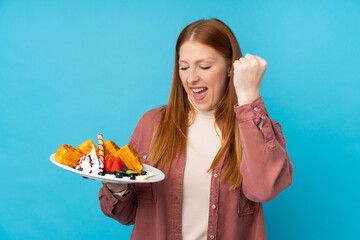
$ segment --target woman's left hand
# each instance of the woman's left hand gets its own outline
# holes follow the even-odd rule
[[[240,58],[239,60],[234,61],[233,65],[234,67],[234,85],[238,99],[238,104],[239,106],[250,103],[254,100],[260,96],[260,88],[261,82],[266,70],[267,66],[267,62],[263,59],[257,56],[249,54],[246,54],[244,58]]]

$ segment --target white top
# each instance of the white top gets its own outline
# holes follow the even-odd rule
[[[213,160],[221,146],[220,133],[219,129],[216,130],[214,124],[215,120],[214,115],[214,111],[208,112],[202,112],[196,109],[196,118],[194,122],[188,129],[188,140],[186,150],[186,161],[184,173],[183,186],[182,217],[182,236],[184,240],[203,239],[207,239],[207,234],[209,210],[210,189],[211,179],[211,172],[207,174],[207,171],[210,167]]]

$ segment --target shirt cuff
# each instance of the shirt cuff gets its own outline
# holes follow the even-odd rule
[[[265,106],[264,100],[263,100],[262,96],[260,96],[252,102],[251,103],[240,106],[237,103],[234,107],[234,110],[236,114],[237,118],[239,122],[244,122],[252,119],[257,116],[259,117],[263,117],[268,116],[268,112]]]

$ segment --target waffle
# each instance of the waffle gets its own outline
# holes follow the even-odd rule
[[[65,144],[58,149],[55,155],[55,160],[59,162],[60,163],[73,167],[76,167],[78,164],[79,159],[85,154],[83,153],[79,150],[69,145],[65,145]]]
[[[94,145],[97,156],[99,156],[99,152],[97,147],[93,142],[91,139],[88,140],[82,143],[78,146],[78,149],[85,154],[89,154],[91,151]]]
[[[139,157],[137,151],[130,145],[125,145],[127,146],[122,147],[118,152],[121,159],[128,169],[132,170],[136,172],[141,173],[141,172],[143,168],[143,162]]]
[[[111,158],[113,161],[116,157],[120,157],[119,156],[118,150],[120,149],[113,141],[109,140],[104,142],[104,150],[105,156],[107,156]]]

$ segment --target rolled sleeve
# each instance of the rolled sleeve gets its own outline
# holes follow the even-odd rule
[[[239,122],[243,122],[251,120],[255,117],[263,117],[268,116],[268,114],[263,98],[260,96],[251,103],[240,106],[239,105],[235,105],[234,110],[235,108],[236,115]]]
[[[105,215],[114,219],[125,225],[129,225],[133,224],[135,218],[136,210],[136,198],[134,194],[134,190],[132,186],[129,186],[129,193],[123,196],[115,195],[104,185],[99,192],[99,197],[100,205],[101,209]]]
[[[264,202],[272,200],[282,191],[286,188],[291,185],[293,172],[291,160],[285,147],[286,140],[283,136],[280,124],[270,118],[264,102],[261,96],[248,105],[236,106],[234,108],[238,122],[242,147],[242,159],[240,169],[243,179],[243,191],[247,198],[257,202]]]
[[[260,133],[265,143],[267,143],[269,150],[273,149],[274,145],[272,141],[275,137],[275,132],[274,132],[272,120],[269,115],[264,102],[263,98],[261,96],[256,99],[251,103],[244,105],[240,106],[236,105],[234,108],[239,125],[241,131],[256,131],[256,133]],[[281,134],[282,136],[282,131]]]

